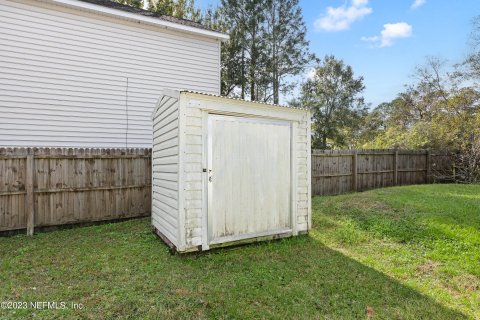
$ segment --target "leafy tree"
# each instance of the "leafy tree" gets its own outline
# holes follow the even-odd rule
[[[126,5],[137,8],[142,8],[146,7],[149,11],[160,13],[166,15],[184,19],[187,19],[195,21],[199,21],[201,17],[201,11],[195,7],[195,3],[194,0],[113,0],[114,1]]]
[[[364,116],[361,118],[361,122],[357,141],[351,142],[356,146],[360,146],[367,141],[374,141],[379,136],[384,133],[387,128],[388,121],[390,120],[389,116],[390,116],[391,103],[382,103],[370,112],[366,112]]]
[[[361,95],[364,89],[363,77],[355,78],[351,67],[345,64],[342,60],[338,60],[333,56],[326,56],[315,69],[312,77],[302,84],[300,99],[296,102],[311,109],[313,118],[312,129],[313,138],[312,141],[312,147],[322,149],[348,147],[353,138],[357,133],[366,110],[363,97]]]
[[[461,63],[457,65],[457,71],[456,73],[457,77],[463,80],[468,80],[474,83],[477,88],[480,88],[480,15],[474,18],[472,22],[472,31],[470,35],[470,52],[465,60]]]
[[[195,7],[195,3],[194,0],[148,0],[148,9],[153,12],[157,12],[166,15],[172,16],[177,18],[188,19],[194,21],[199,21],[201,18],[201,11]]]
[[[114,0],[114,1],[124,5],[126,5],[137,8],[143,8],[143,0]]]
[[[465,86],[461,87],[455,78],[451,78],[443,69],[444,64],[440,59],[428,58],[424,65],[416,68],[415,78],[416,82],[410,85],[392,101],[383,105],[388,107],[382,109],[385,111],[383,127],[378,126],[374,121],[370,121],[368,126],[373,133],[368,133],[375,138],[371,140],[364,139],[361,147],[388,148],[396,147],[414,149],[423,148],[461,150],[468,149],[480,136],[473,134],[479,130],[475,127],[476,119],[480,110],[480,93],[472,87]],[[373,114],[377,109],[372,110]]]

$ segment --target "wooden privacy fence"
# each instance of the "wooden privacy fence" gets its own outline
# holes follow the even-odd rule
[[[150,214],[151,192],[151,149],[82,149],[60,148],[0,148],[0,231],[27,229],[28,234],[33,234],[34,227],[42,227],[144,216]]]
[[[354,191],[362,191],[370,189],[399,185],[430,183],[434,181],[434,172],[440,172],[452,165],[448,154],[425,151],[397,150],[388,149],[386,150],[312,150],[312,190],[314,195],[331,195]]]

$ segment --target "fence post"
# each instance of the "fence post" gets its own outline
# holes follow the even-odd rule
[[[426,155],[426,183],[431,183],[431,155],[430,150],[427,150]]]
[[[453,183],[457,183],[456,178],[456,164],[455,153],[454,156],[452,165],[452,169]]]
[[[394,179],[393,183],[395,187],[398,183],[398,150],[396,149],[395,148],[393,162],[394,175]]]
[[[352,156],[352,185],[353,191],[357,191],[358,187],[358,155],[356,150],[355,150]]]
[[[27,224],[27,235],[32,236],[34,233],[34,150],[29,147],[26,160],[26,202]]]

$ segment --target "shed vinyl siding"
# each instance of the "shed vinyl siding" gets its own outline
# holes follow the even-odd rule
[[[296,139],[295,137],[297,159],[296,160],[297,173],[296,204],[297,226],[297,232],[303,232],[308,231],[311,227],[311,194],[310,171],[310,148],[310,130],[309,121],[310,113],[308,112],[298,123],[296,130]]]
[[[185,182],[184,186],[185,192],[185,211],[186,247],[198,246],[202,244],[202,211],[203,201],[206,194],[202,191],[205,182],[202,169],[207,166],[203,164],[204,151],[203,138],[204,130],[203,125],[203,115],[200,109],[182,106],[182,114],[185,118],[185,138],[184,163],[183,169],[184,169]]]
[[[155,113],[153,125],[153,135],[155,142],[153,146],[152,155],[152,224],[176,246],[178,247],[179,217],[178,218],[179,206],[179,185],[178,181],[179,171],[179,104],[177,99],[165,96],[159,100]]]
[[[0,4],[0,113],[0,146],[119,147],[150,147],[152,139],[151,128],[151,113],[157,101],[161,88],[182,88],[218,94],[220,81],[219,58],[219,41],[211,39],[134,23],[92,13],[83,12],[37,1],[21,0],[15,1],[3,0]]]

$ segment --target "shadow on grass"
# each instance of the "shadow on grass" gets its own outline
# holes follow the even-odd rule
[[[318,241],[308,236],[297,238],[280,240],[230,249],[221,249],[211,253],[176,257],[180,261],[194,267],[198,279],[197,285],[201,287],[206,286],[211,289],[205,296],[213,308],[206,311],[208,315],[214,317],[255,317],[262,314],[267,317],[338,318],[356,319],[370,316],[387,319],[461,319],[467,317],[442,305],[393,279],[342,254],[325,246]]]
[[[36,312],[36,318],[70,317],[93,318],[131,318],[174,319],[223,318],[246,319],[260,318],[275,319],[319,319],[352,319],[365,318],[369,315],[377,319],[461,319],[465,316],[442,305],[385,275],[327,247],[312,237],[306,236],[250,245],[194,255],[170,255],[165,245],[150,232],[148,219],[42,234],[32,238],[21,236],[0,240],[0,301],[72,301],[84,304],[83,310],[21,310],[15,313],[10,310],[0,310],[0,318],[29,318]]]

